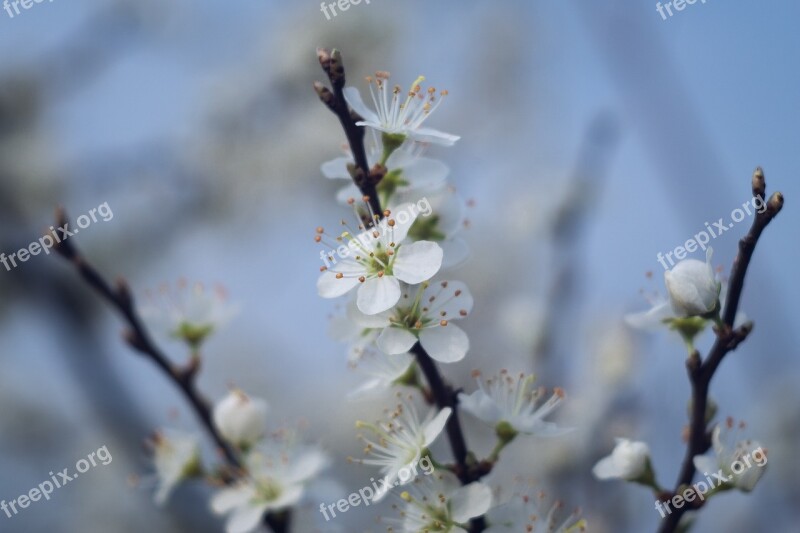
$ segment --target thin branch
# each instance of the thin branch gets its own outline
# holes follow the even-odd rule
[[[355,123],[362,119],[353,111],[349,107],[344,96],[344,89],[346,80],[340,52],[335,49],[331,51],[319,47],[317,51],[320,64],[329,79],[332,91],[319,82],[314,82],[314,88],[321,100],[338,118],[344,131],[354,159],[355,165],[352,171],[353,181],[367,200],[374,214],[380,217],[382,213],[376,187],[377,183],[382,175],[378,169],[375,174],[370,172],[364,141],[365,133],[364,129]]]
[[[175,385],[179,388],[210,436],[228,465],[230,471],[225,473],[228,482],[241,475],[243,468],[237,452],[222,436],[213,422],[209,402],[197,391],[195,379],[199,370],[199,359],[193,357],[186,366],[178,366],[172,363],[156,345],[136,312],[133,296],[126,282],[119,278],[114,287],[93,267],[77,249],[71,240],[67,239],[59,242],[55,247],[56,251],[73,265],[85,282],[122,315],[128,326],[124,336],[127,343],[134,349],[152,360]],[[288,510],[282,513],[265,514],[264,523],[268,525],[277,533],[287,532],[291,517]],[[56,215],[58,227],[64,227],[67,223],[66,213],[60,208]]]
[[[701,361],[699,354],[695,351],[687,360],[687,369],[692,389],[692,409],[687,448],[673,494],[679,494],[682,486],[690,485],[695,475],[694,456],[703,454],[710,448],[711,440],[707,427],[706,415],[710,385],[715,373],[725,356],[746,339],[752,329],[752,323],[747,323],[735,329],[733,327],[744,285],[745,277],[757,243],[763,231],[782,208],[784,199],[780,192],[776,192],[771,197],[762,212],[757,212],[748,234],[740,240],[738,255],[734,261],[728,284],[727,298],[722,314],[723,326],[715,329],[717,337],[705,361]],[[676,509],[664,519],[658,533],[672,533],[676,530],[683,515],[692,508],[687,505]],[[752,182],[753,196],[760,198],[762,202],[766,189],[763,171],[758,167],[753,175]],[[703,502],[698,502],[695,508],[699,508]]]

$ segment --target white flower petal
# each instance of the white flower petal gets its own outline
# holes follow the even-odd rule
[[[310,448],[299,456],[292,459],[287,472],[284,478],[286,482],[293,483],[301,483],[315,476],[327,466],[329,462],[328,456],[323,452],[315,448]]]
[[[492,502],[492,490],[486,485],[479,482],[473,482],[453,492],[450,500],[451,508],[451,517],[453,521],[460,523],[466,523],[472,518],[480,516],[488,512]]]
[[[449,168],[441,161],[429,158],[421,157],[403,167],[403,176],[410,184],[410,186],[417,188],[431,188],[436,187],[442,184],[449,173]],[[391,163],[387,161],[387,164]]]
[[[347,87],[343,89],[343,94],[349,106],[366,121],[375,124],[379,123],[379,116],[369,108],[363,101],[359,91],[354,87]]]
[[[391,311],[389,310],[375,314],[365,314],[358,308],[357,301],[354,299],[349,302],[346,310],[347,318],[359,328],[373,329],[389,327],[390,323]]]
[[[625,315],[624,319],[627,324],[634,328],[648,330],[653,330],[664,326],[664,320],[668,318],[672,317],[670,302],[664,301],[656,305],[647,311]]]
[[[428,422],[424,425],[423,432],[424,435],[423,448],[429,447],[443,430],[448,419],[452,413],[452,408],[446,407],[439,412]]]
[[[427,316],[439,319],[454,320],[464,318],[472,311],[474,302],[472,295],[467,286],[464,282],[448,280],[432,284],[426,289],[423,295],[423,301],[428,302],[428,309]]]
[[[238,485],[221,489],[212,496],[210,502],[210,507],[215,514],[224,514],[235,508],[246,504],[254,495],[255,491],[250,485]]]
[[[319,296],[325,298],[335,298],[345,294],[360,283],[357,277],[346,275],[340,279],[336,279],[336,273],[329,270],[322,273],[317,282],[317,288]]]
[[[351,198],[358,199],[362,197],[361,192],[355,184],[352,183],[339,190],[336,195],[336,200],[341,204],[346,205]]]
[[[381,333],[376,341],[379,349],[386,354],[393,355],[408,352],[414,345],[417,341],[416,336],[407,330],[395,327],[386,327]]]
[[[410,284],[417,284],[432,278],[440,269],[444,253],[439,245],[430,241],[419,241],[409,244],[404,244],[398,250],[396,259],[393,265],[393,273],[400,280]]]
[[[445,146],[453,146],[460,138],[460,136],[449,134],[430,128],[419,127],[415,130],[409,132],[412,137],[419,142],[425,142]]]
[[[502,414],[500,409],[496,402],[482,390],[477,390],[468,395],[464,393],[459,394],[459,405],[462,410],[467,412],[484,422],[492,426],[496,425],[501,419]]]
[[[469,339],[465,332],[453,324],[448,324],[447,326],[424,329],[420,333],[419,338],[421,345],[432,358],[443,363],[453,363],[462,360],[465,356],[469,348]]]
[[[226,529],[226,533],[249,533],[258,527],[269,504],[264,503],[256,505],[248,505],[237,507],[233,512],[227,522]]]
[[[397,303],[401,296],[401,292],[398,279],[393,276],[383,275],[385,276],[368,279],[359,287],[357,297],[357,305],[359,310],[368,315],[380,313],[391,308]]]
[[[352,179],[348,170],[348,165],[352,163],[352,158],[348,157],[341,157],[325,162],[321,167],[322,174],[329,179]]]
[[[701,473],[707,473],[703,475],[708,475],[712,473],[716,473],[719,468],[716,458],[711,457],[703,455],[694,456],[693,461],[695,468]]]
[[[398,244],[405,240],[411,228],[419,215],[418,211],[414,205],[409,203],[403,203],[391,209],[391,215],[381,222],[381,242],[383,246],[387,247],[393,242]],[[395,220],[394,226],[388,226],[388,220]]]

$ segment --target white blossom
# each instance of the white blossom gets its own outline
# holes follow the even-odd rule
[[[225,439],[243,449],[248,449],[264,436],[266,429],[266,417],[268,409],[267,403],[263,399],[251,397],[240,390],[234,388],[225,397],[216,404],[213,410],[213,422]]]
[[[152,456],[157,478],[157,488],[154,498],[157,505],[163,505],[168,499],[175,487],[183,480],[198,475],[202,470],[199,441],[196,435],[172,429],[163,429],[156,432],[148,442],[152,449]]]
[[[416,210],[407,205],[398,207],[406,216],[395,219],[390,216],[381,220],[377,227],[358,233],[347,231],[337,238],[336,243],[330,243],[332,251],[328,258],[333,264],[323,268],[323,272],[318,281],[317,286],[319,295],[325,298],[333,298],[344,295],[358,285],[357,305],[361,312],[370,315],[382,312],[394,306],[401,297],[400,281],[415,285],[427,280],[437,273],[441,266],[443,253],[438,244],[428,241],[406,242],[407,233],[417,216]]]
[[[617,439],[617,444],[610,455],[600,460],[593,468],[594,475],[600,480],[619,479],[630,481],[640,480],[647,475],[649,468],[649,448],[646,443],[638,441],[632,441],[625,439]]]
[[[429,284],[424,282],[413,293],[411,287],[403,286],[399,303],[393,308],[381,313],[367,317],[360,313],[351,313],[351,319],[362,327],[383,328],[376,342],[379,350],[391,355],[409,352],[417,341],[433,359],[443,363],[453,363],[463,359],[469,348],[469,340],[465,332],[451,321],[466,318],[472,309],[473,299],[466,285],[459,281],[438,281]]]
[[[328,458],[324,453],[314,447],[286,446],[282,443],[266,443],[246,456],[246,476],[231,486],[223,488],[213,495],[210,505],[213,512],[221,515],[225,514],[229,515],[226,525],[226,533],[248,533],[257,529],[261,523],[263,515],[270,511],[279,511],[295,505],[301,501],[307,484],[327,466]]]
[[[548,416],[561,404],[565,396],[563,390],[559,388],[554,389],[553,394],[544,402],[539,401],[547,394],[543,387],[534,390],[535,376],[522,373],[514,375],[503,369],[499,375],[483,380],[479,374],[475,375],[479,389],[468,395],[464,393],[459,394],[459,404],[462,409],[489,425],[496,428],[502,423],[510,425],[514,432],[543,436],[555,436],[567,433],[569,429],[560,428],[554,423],[543,420]]]
[[[706,263],[695,259],[687,259],[680,262],[671,270],[665,271],[665,282],[673,312],[680,317],[704,316],[718,309],[721,284],[716,278],[711,262],[713,250],[709,247],[706,252]]]
[[[406,381],[416,379],[416,369],[413,355],[406,353],[387,355],[375,350],[366,350],[358,358],[351,361],[351,366],[368,375],[369,379],[348,394],[349,399],[358,399],[388,391],[393,387]]]
[[[344,88],[344,95],[348,103],[363,119],[356,124],[369,127],[386,134],[403,138],[409,138],[415,141],[438,144],[452,146],[460,137],[421,126],[441,103],[448,91],[437,92],[433,87],[423,90],[420,84],[426,79],[420,75],[407,92],[397,86],[389,87],[389,72],[377,72],[374,78],[368,78],[372,98],[376,111],[369,108],[363,101],[357,88],[351,87]]]
[[[444,252],[442,268],[447,269],[457,267],[469,258],[470,251],[466,241],[459,235],[467,223],[465,208],[466,203],[451,185],[443,184],[437,187],[417,187],[398,192],[395,201],[399,204],[407,202],[416,203],[424,199],[432,209],[430,215],[418,218],[410,230],[409,237],[414,240],[428,240],[437,242]]]
[[[559,500],[551,502],[542,490],[532,494],[530,490],[516,492],[508,501],[500,502],[489,511],[486,518],[489,527],[483,531],[487,533],[515,533],[519,532],[536,533],[574,533],[586,531],[586,521],[580,518],[580,510],[576,510],[564,517],[561,515],[565,505]]]
[[[723,424],[717,424],[713,431],[712,438],[714,457],[699,455],[694,457],[694,465],[700,473],[717,473],[720,469],[727,480],[727,486],[746,492],[752,491],[764,473],[767,462],[767,453],[757,441],[749,440],[736,440],[734,426],[738,430],[744,429],[744,422],[735,426],[734,421],[730,418]]]
[[[155,292],[149,291],[145,294],[146,302],[138,308],[143,318],[158,329],[164,331],[169,335],[182,340],[195,349],[216,330],[230,321],[237,312],[237,307],[229,303],[226,292],[222,287],[218,286],[211,289],[200,283],[189,283],[184,280],[180,280],[175,291],[165,284]]]
[[[492,490],[486,485],[477,481],[463,486],[451,473],[439,473],[429,478],[419,478],[399,495],[403,503],[397,505],[401,519],[384,519],[391,531],[416,532],[426,531],[448,533],[467,533],[470,519],[484,515],[489,509],[492,503]]]
[[[412,479],[402,479],[401,471],[409,472],[427,452],[428,448],[436,439],[442,431],[452,411],[449,407],[438,411],[432,409],[422,421],[412,402],[401,399],[394,410],[389,415],[389,420],[372,424],[361,421],[357,422],[357,428],[364,429],[374,434],[374,440],[363,435],[358,436],[364,442],[366,458],[357,461],[361,463],[378,467],[385,480],[385,487],[391,487],[407,483]],[[377,499],[385,495],[385,488],[375,497]]]
[[[430,190],[442,186],[449,172],[449,168],[441,161],[421,156],[416,144],[407,143],[391,153],[384,163],[385,173],[376,188],[382,205],[392,206],[403,202],[393,201],[396,195],[400,196],[416,190]],[[325,162],[320,169],[326,178],[346,180],[350,183],[337,192],[337,200],[342,203],[346,203],[353,198],[361,198],[361,193],[352,180],[350,169],[354,162],[352,154]],[[367,150],[367,159],[370,169],[380,163],[385,155],[381,142],[377,139]]]

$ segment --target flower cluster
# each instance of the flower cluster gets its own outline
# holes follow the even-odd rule
[[[374,182],[378,201],[363,195],[363,173],[350,153],[321,165],[326,178],[353,180],[338,191],[337,200],[353,209],[356,223],[341,222],[342,231],[330,232],[319,226],[315,240],[326,247],[317,288],[321,298],[348,297],[343,313],[331,319],[331,336],[348,343],[350,364],[370,377],[351,394],[351,398],[372,397],[404,387],[418,390],[429,405],[421,414],[413,393],[397,392],[394,407],[386,410],[384,419],[373,423],[357,422],[365,457],[350,461],[379,468],[385,483],[373,500],[377,501],[392,493],[401,517],[384,519],[392,531],[474,531],[475,519],[494,530],[529,528],[531,509],[523,510],[512,519],[504,515],[508,503],[495,501],[492,488],[480,481],[496,463],[503,448],[519,435],[556,436],[565,431],[546,419],[566,397],[561,389],[533,388],[535,376],[503,370],[497,377],[483,379],[476,371],[477,391],[456,395],[459,407],[491,428],[497,436],[496,448],[481,464],[484,471],[465,472],[465,465],[444,465],[432,459],[437,467],[437,475],[413,478],[401,476],[423,457],[434,457],[430,447],[438,440],[453,438],[451,424],[460,424],[451,404],[443,403],[435,388],[445,386],[430,379],[431,365],[455,363],[466,359],[471,345],[467,333],[455,323],[470,316],[474,301],[467,284],[451,277],[451,272],[466,260],[470,252],[458,233],[465,225],[464,204],[447,181],[449,170],[445,164],[424,155],[429,144],[452,146],[459,137],[422,127],[448,93],[422,88],[423,76],[414,81],[408,91],[389,84],[389,73],[381,72],[367,79],[374,111],[365,104],[356,88],[344,87],[343,94],[353,114],[362,118],[355,124],[364,128],[369,176]],[[574,518],[559,529],[551,520],[545,525],[561,532],[583,523]]]
[[[169,428],[157,430],[148,442],[156,477],[155,501],[163,505],[177,486],[187,479],[203,479],[220,488],[212,497],[210,505],[215,514],[228,515],[226,527],[227,533],[245,533],[256,530],[262,522],[265,513],[285,511],[301,502],[309,484],[327,466],[328,458],[319,448],[298,443],[294,432],[286,430],[269,432],[266,424],[269,408],[266,401],[249,395],[239,389],[232,389],[212,407],[208,422],[229,449],[228,463],[211,468],[205,467],[201,452],[200,438],[193,433]],[[233,308],[228,302],[222,289],[207,291],[203,285],[180,282],[177,291],[172,291],[165,286],[159,290],[157,296],[150,296],[140,310],[143,316],[164,332],[181,341],[190,349],[191,362],[188,370],[195,372],[200,361],[200,349],[209,336],[233,316]]]

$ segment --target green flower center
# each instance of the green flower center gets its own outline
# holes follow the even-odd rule
[[[256,488],[256,494],[254,499],[261,502],[271,502],[279,498],[282,493],[282,489],[280,485],[275,482],[270,478],[266,478],[258,481]]]

